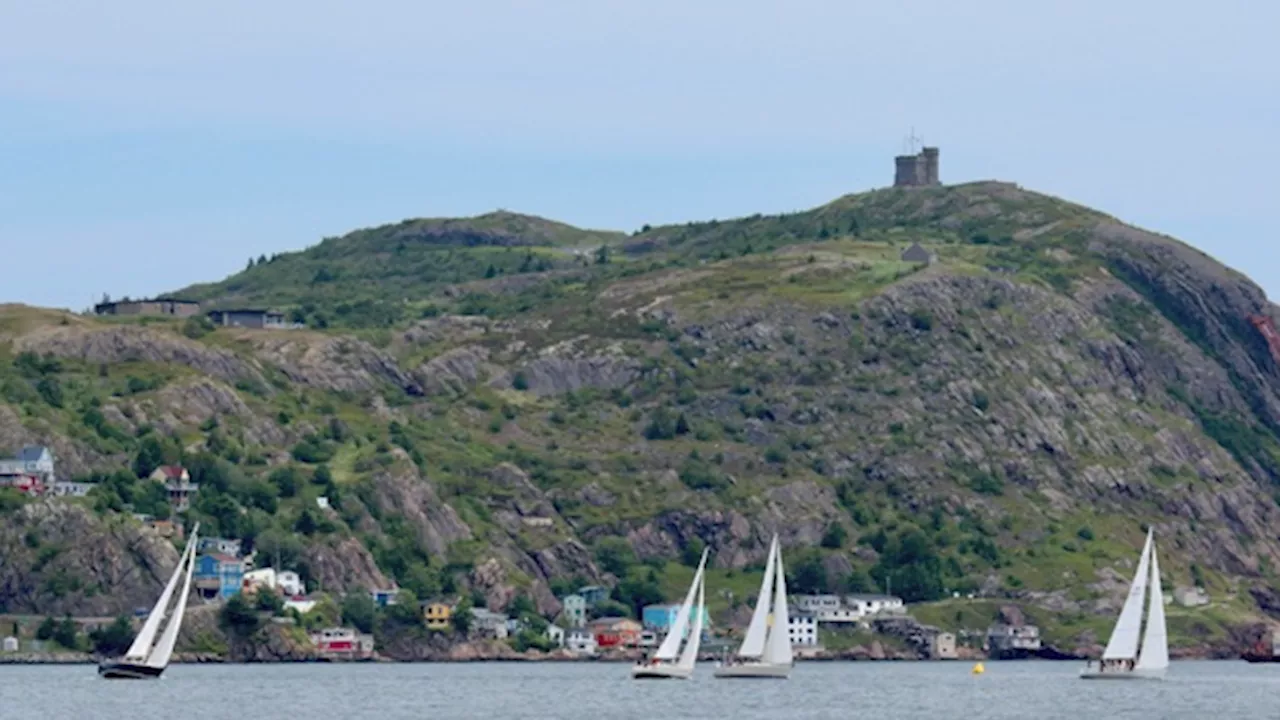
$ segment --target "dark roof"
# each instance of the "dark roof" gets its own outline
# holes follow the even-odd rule
[[[42,455],[46,452],[45,446],[26,446],[21,449],[18,455],[17,459],[23,462],[35,462],[41,459]]]
[[[228,308],[224,309],[211,310],[208,314],[253,314],[282,315],[283,313],[266,309],[254,308]]]

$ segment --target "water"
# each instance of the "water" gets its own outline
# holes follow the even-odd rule
[[[1257,665],[1235,662],[1174,662],[1164,682],[1104,682],[1079,680],[1079,663],[990,662],[983,676],[970,675],[970,663],[800,663],[788,681],[733,681],[712,679],[710,665],[701,665],[693,681],[632,681],[627,664],[509,663],[478,664],[171,666],[161,681],[103,681],[92,666],[0,666],[0,719],[81,720],[197,720],[369,718],[379,720],[443,720],[448,718],[590,720],[779,720],[959,718],[989,720],[1080,718],[1085,720],[1243,718],[1273,717],[1280,688],[1280,664]]]

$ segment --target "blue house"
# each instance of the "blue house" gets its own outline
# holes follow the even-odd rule
[[[645,627],[657,631],[667,631],[674,622],[680,610],[680,604],[670,604],[668,605],[652,605],[644,607],[642,613],[642,621]],[[709,617],[704,606],[701,610],[703,628],[709,627]],[[686,635],[689,630],[686,626]],[[694,613],[699,611],[695,608]]]
[[[610,592],[608,588],[601,586],[586,586],[581,588],[577,591],[577,595],[583,597],[587,606],[592,607],[601,602],[609,598]]]
[[[376,607],[385,607],[396,604],[397,596],[399,592],[399,588],[391,588],[389,589],[376,589],[371,591],[371,596]]]
[[[228,599],[241,591],[245,569],[245,562],[241,559],[218,553],[201,554],[197,559],[193,575],[194,584],[199,595],[206,599]]]

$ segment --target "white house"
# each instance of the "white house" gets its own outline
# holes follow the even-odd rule
[[[54,483],[51,490],[51,495],[55,497],[66,497],[77,498],[86,497],[97,484],[57,480]]]
[[[476,608],[471,610],[473,622],[473,629],[484,635],[497,639],[504,639],[508,637],[507,615],[490,611],[483,608]]]
[[[565,647],[565,630],[554,624],[549,624],[544,635],[557,647]]]
[[[813,615],[817,623],[857,623],[868,617],[882,613],[899,612],[905,607],[901,599],[893,596],[873,594],[853,594],[842,597],[837,595],[805,595],[795,596],[794,601],[800,612]]]
[[[855,607],[846,606],[838,595],[803,595],[795,597],[796,606],[801,611],[812,615],[816,621],[830,623],[857,622],[862,616],[861,612]]]
[[[11,636],[3,638],[3,652],[8,653],[16,653],[19,649],[19,642],[18,638]]]
[[[312,611],[319,602],[311,599],[294,597],[284,601],[284,609],[294,609],[300,614],[304,615]]]
[[[814,647],[818,646],[817,618],[812,614],[798,609],[793,612],[789,612],[788,621],[788,632],[791,645],[797,647]]]
[[[592,632],[586,628],[573,628],[568,631],[566,635],[565,646],[570,652],[581,655],[594,655],[597,650],[597,646],[595,638]]]
[[[882,613],[895,613],[905,609],[905,604],[901,598],[894,596],[878,594],[847,594],[844,599],[846,606],[859,610],[863,616],[876,615]]]
[[[242,545],[240,539],[230,539],[214,537],[204,537],[199,539],[198,543],[197,552],[201,554],[212,553],[227,555],[236,558],[240,558]]]

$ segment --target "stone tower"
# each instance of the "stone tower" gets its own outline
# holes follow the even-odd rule
[[[939,172],[939,149],[935,147],[924,147],[918,155],[903,155],[895,157],[895,187],[909,187],[932,186],[940,185]]]

